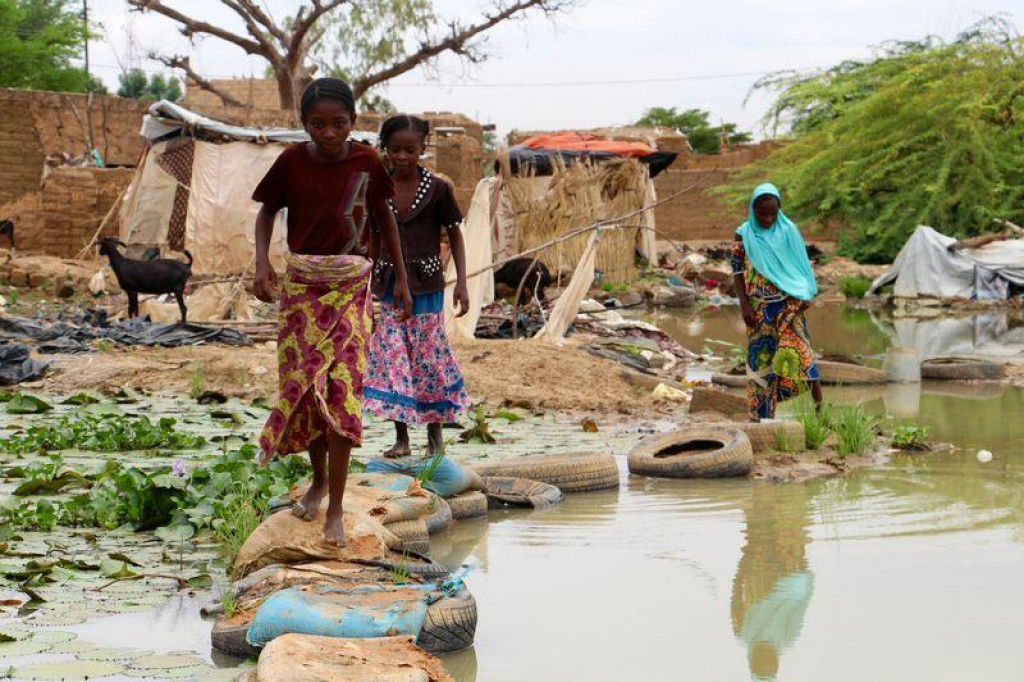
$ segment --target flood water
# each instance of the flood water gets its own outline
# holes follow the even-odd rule
[[[946,384],[907,388],[896,386],[826,391],[829,400],[862,402],[871,410],[928,425],[933,441],[953,443],[955,451],[893,456],[886,464],[837,479],[788,485],[749,481],[653,480],[627,474],[624,454],[641,434],[614,435],[611,445],[623,470],[620,490],[568,496],[563,504],[545,511],[492,512],[488,519],[461,522],[432,539],[432,556],[450,566],[475,565],[468,581],[480,613],[475,647],[444,659],[458,682],[680,680],[720,681],[773,680],[788,682],[852,681],[1009,682],[1024,680],[1024,649],[1020,644],[1020,618],[1024,607],[1024,391],[993,384]],[[910,325],[866,311],[827,307],[812,311],[811,330],[818,350],[877,359],[890,344],[916,340],[930,345],[925,353],[1015,354],[1016,325],[1000,316]],[[71,628],[81,639],[103,647],[122,646],[197,656],[224,674],[196,679],[228,680],[239,662],[210,652],[209,623],[198,618],[199,599],[180,595],[153,611],[105,616]],[[741,342],[735,309],[654,320],[690,349],[701,350],[707,339]],[[975,453],[983,448],[995,453],[992,462],[980,463]],[[579,447],[601,446],[578,435]],[[555,450],[569,447],[552,435]]]
[[[543,513],[512,512],[492,517],[488,526],[460,529],[435,541],[434,554],[453,565],[470,561],[480,564],[470,583],[481,610],[475,650],[448,658],[451,669],[460,682],[542,680],[719,680],[842,681],[847,680],[1024,681],[1024,650],[1020,645],[1020,614],[1024,612],[1024,391],[996,386],[935,384],[918,391],[889,387],[832,392],[832,400],[861,401],[878,413],[896,411],[930,427],[932,440],[954,443],[955,451],[893,458],[885,465],[839,479],[796,484],[737,481],[670,481],[629,476],[624,470],[620,491],[569,496],[563,505]],[[836,308],[815,309],[810,327],[820,351],[874,357],[899,339],[895,324],[873,321],[871,312]],[[735,311],[713,311],[699,317],[655,320],[691,349],[699,350],[707,337],[740,342]],[[1013,325],[970,318],[945,335],[923,330],[932,347],[972,353],[1014,332]],[[975,457],[981,447],[993,451],[996,458],[984,465]]]

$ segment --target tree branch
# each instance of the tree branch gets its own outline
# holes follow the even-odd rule
[[[166,5],[160,0],[127,0],[129,6],[140,12],[152,11],[174,20],[182,25],[180,29],[181,33],[189,38],[198,33],[208,34],[231,43],[239,47],[249,54],[265,56],[263,47],[259,42],[249,39],[208,23],[194,19],[173,8]]]
[[[287,36],[285,32],[257,3],[250,0],[238,0],[238,4],[251,14],[252,18],[261,25],[266,28],[267,32],[279,41],[282,45],[287,42]]]
[[[257,20],[252,11],[254,9],[262,15],[261,11],[257,8],[252,7],[252,3],[244,0],[221,0],[222,4],[233,10],[245,23],[248,33],[262,46],[264,56],[273,62],[281,59],[279,50],[269,36],[272,32],[265,30],[266,24]]]
[[[467,57],[472,61],[480,61],[470,51],[469,41],[500,23],[526,11],[536,8],[548,15],[569,7],[573,4],[573,0],[520,0],[508,5],[501,3],[496,4],[494,14],[484,14],[485,20],[480,23],[466,27],[460,27],[455,21],[450,24],[450,35],[442,40],[422,43],[418,51],[388,67],[357,80],[353,84],[354,93],[357,99],[374,86],[403,74],[432,59],[445,52],[450,52]]]
[[[310,30],[321,17],[339,7],[350,2],[352,0],[331,0],[325,4],[320,0],[312,0],[312,9],[307,15],[305,6],[301,7],[295,18],[289,43],[287,47],[289,55],[306,54],[302,44]]]
[[[190,58],[185,56],[166,56],[150,53],[149,58],[159,61],[173,69],[178,69],[184,72],[188,80],[200,88],[216,95],[226,104],[230,106],[243,107],[248,106],[220,89],[211,82],[201,76],[190,67]]]

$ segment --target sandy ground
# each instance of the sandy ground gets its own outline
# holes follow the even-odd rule
[[[669,414],[679,406],[675,403],[660,402],[620,378],[619,364],[595,357],[572,345],[561,347],[529,342],[479,340],[455,345],[472,397],[492,403],[532,409],[636,415]],[[115,347],[91,354],[50,356],[53,371],[38,386],[51,394],[71,394],[82,391],[116,392],[124,387],[158,393],[187,393],[195,387],[239,397],[273,396],[276,391],[276,353],[272,343],[243,348],[204,346],[176,349],[125,348]]]

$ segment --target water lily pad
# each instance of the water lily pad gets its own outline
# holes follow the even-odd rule
[[[204,661],[194,656],[188,655],[166,654],[142,657],[136,660],[131,666],[133,671],[160,671],[161,675],[165,672],[185,668],[192,668],[204,665]]]
[[[6,409],[7,413],[20,415],[29,414],[38,414],[52,410],[53,406],[40,398],[27,394],[17,393],[7,402]]]
[[[32,638],[6,643],[0,643],[0,659],[6,659],[21,656],[31,655],[43,653],[52,649],[54,645],[53,643],[39,641]]]
[[[81,652],[78,656],[79,659],[101,661],[128,662],[134,661],[141,658],[154,655],[152,651],[142,650],[127,648],[110,647],[112,648],[94,648]]]
[[[124,672],[124,667],[116,663],[101,661],[67,661],[56,663],[41,663],[18,666],[11,670],[11,677],[30,680],[60,680],[69,682],[73,680],[91,680],[114,675]]]
[[[33,640],[48,642],[54,644],[60,644],[72,641],[77,638],[77,634],[70,632],[58,630],[37,630],[32,633]]]
[[[53,626],[66,627],[84,623],[93,615],[90,610],[84,607],[64,607],[64,605],[58,605],[54,608],[48,607],[32,615],[27,621],[31,625],[39,627],[49,627]]]

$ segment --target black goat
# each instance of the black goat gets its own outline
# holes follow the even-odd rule
[[[6,235],[10,243],[11,249],[15,248],[14,222],[9,219],[0,220],[0,235]]]
[[[120,286],[128,296],[129,304],[128,313],[129,317],[135,317],[139,314],[138,294],[158,294],[173,293],[177,301],[181,314],[181,324],[186,323],[187,309],[184,302],[184,292],[186,284],[192,273],[192,257],[188,250],[184,251],[189,263],[168,259],[157,259],[144,261],[128,258],[118,251],[118,246],[125,247],[122,241],[112,237],[106,237],[100,241],[99,252],[100,256],[107,256]]]
[[[502,266],[494,273],[494,281],[497,290],[503,286],[510,291],[509,296],[514,296],[520,285],[525,279],[518,304],[522,305],[531,299],[535,291],[540,302],[545,302],[545,288],[555,281],[547,267],[539,259],[531,269],[533,258],[524,257],[512,259]]]

